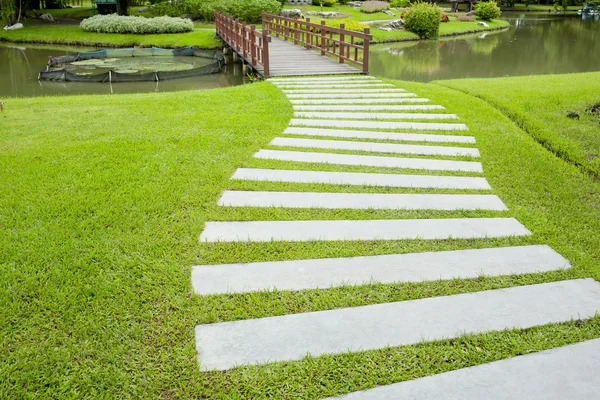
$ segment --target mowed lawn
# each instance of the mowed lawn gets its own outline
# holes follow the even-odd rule
[[[560,75],[547,75],[489,79],[472,79],[440,81],[434,83],[455,89],[481,98],[507,115],[541,144],[560,157],[600,177],[600,72],[585,73]],[[568,118],[569,112],[575,113],[580,117]],[[597,103],[597,112],[591,112],[590,108]]]
[[[390,168],[328,166],[253,159],[251,155],[282,133],[293,113],[283,94],[268,83],[210,91],[127,95],[9,99],[0,124],[0,224],[2,228],[0,266],[0,398],[46,397],[163,398],[290,398],[317,399],[600,337],[600,318],[532,328],[466,336],[459,339],[238,368],[227,371],[199,372],[194,345],[194,325],[462,293],[581,277],[600,278],[600,182],[545,148],[498,110],[479,98],[437,85],[390,81],[457,114],[476,138],[487,180],[510,212],[357,210],[226,209],[215,206],[223,189],[312,191],[316,190],[382,192],[385,188],[358,187],[228,181],[236,167],[338,170],[362,172],[424,173]],[[280,291],[199,297],[191,293],[190,266],[200,264],[352,256],[529,244],[548,244],[571,261],[571,270],[522,275],[416,283],[376,284],[294,292]],[[206,220],[243,220],[443,218],[482,216],[515,216],[534,234],[530,237],[473,240],[332,242],[198,243],[198,237]],[[387,192],[408,193],[412,190],[395,188]]]

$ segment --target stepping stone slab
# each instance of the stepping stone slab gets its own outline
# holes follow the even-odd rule
[[[300,78],[296,77],[284,78],[271,78],[267,80],[270,82],[278,83],[285,82],[312,82],[335,81],[341,81],[364,80],[376,80],[374,77],[368,76],[353,75],[353,76],[334,77],[330,76],[326,77],[312,77]]]
[[[200,236],[200,242],[268,242],[272,241],[355,240],[390,240],[419,239],[428,240],[456,238],[468,239],[473,238],[490,238],[512,236],[526,236],[532,233],[514,218],[449,218],[443,219],[370,220],[319,220],[297,221],[258,221],[236,222],[206,222],[204,230]]]
[[[578,279],[550,283],[407,301],[263,318],[196,326],[196,347],[199,354],[198,359],[202,370],[224,370],[240,365],[303,359],[308,353],[312,356],[353,352],[419,343],[423,340],[428,341],[459,337],[466,333],[475,333],[515,328],[522,329],[540,325],[593,317],[600,309],[600,283],[592,279]]]
[[[322,129],[316,128],[288,127],[283,134],[332,137],[357,138],[389,140],[410,141],[430,142],[453,143],[476,143],[475,138],[471,136],[441,135],[435,134],[417,134],[369,131],[350,130]]]
[[[278,170],[268,169],[251,169],[239,168],[230,179],[241,180],[266,181],[275,182],[310,183],[338,184],[376,186],[403,187],[465,189],[479,189],[490,190],[490,186],[485,178],[477,177],[464,177],[417,175],[359,173],[316,171]]]
[[[291,104],[295,105],[306,104],[328,105],[349,104],[371,104],[404,103],[422,103],[431,101],[425,98],[391,98],[393,99],[385,98],[341,98],[337,99],[319,99],[297,100],[289,100]]]
[[[369,142],[360,142],[336,140],[307,139],[299,138],[275,138],[269,144],[273,146],[283,146],[309,148],[344,150],[351,150],[371,152],[406,154],[432,155],[455,156],[462,156],[479,157],[479,150],[475,148],[469,148],[438,146],[419,145],[397,144]]]
[[[355,93],[357,92],[349,93],[335,93],[327,92],[327,94],[303,93],[290,93],[286,95],[288,99],[341,99],[364,98],[384,98],[388,100],[385,102],[393,102],[389,99],[403,98],[410,97],[415,97],[418,95],[411,93]],[[336,104],[340,104],[338,101]]]
[[[287,94],[295,94],[300,93],[317,94],[340,93],[344,94],[349,93],[382,93],[386,94],[391,93],[405,93],[407,90],[396,88],[388,88],[356,89],[320,89],[314,88],[316,89],[282,89],[283,92]]]
[[[312,163],[325,163],[345,165],[373,166],[380,167],[431,170],[461,171],[472,172],[484,172],[480,162],[462,161],[440,160],[429,159],[374,156],[342,154],[310,152],[303,152],[272,150],[261,150],[254,155],[255,158],[288,161]]]
[[[431,110],[440,110],[445,108],[440,105],[336,105],[330,105],[325,107],[317,105],[294,105],[293,109],[297,111],[388,111]]]
[[[404,129],[427,130],[468,130],[468,128],[465,124],[449,123],[433,123],[411,122],[387,122],[373,121],[320,119],[291,119],[289,125],[294,126],[332,127],[335,128],[350,128],[385,129]]]
[[[330,89],[355,88],[368,88],[391,87],[395,86],[391,84],[377,83],[362,83],[358,84],[354,83],[332,84],[320,84],[316,83],[308,84],[302,84],[296,83],[294,84],[284,84],[286,85],[279,84],[277,85],[279,89],[286,90],[311,89],[316,90]]]
[[[192,283],[195,293],[202,295],[233,293],[241,293],[265,290],[297,290],[325,288],[348,285],[358,285],[374,283],[413,282],[431,281],[458,278],[464,279],[484,276],[496,276],[542,272],[570,268],[569,262],[549,247],[544,245],[527,246],[451,251],[415,253],[343,258],[315,259],[237,264],[201,265],[192,268]]]
[[[347,209],[394,209],[417,210],[489,210],[504,211],[508,209],[496,195],[456,194],[386,194],[352,193],[281,192],[261,191],[225,191],[217,203],[221,206],[244,207],[273,207],[296,208]]]
[[[314,118],[321,119],[325,118],[336,119],[458,119],[458,116],[454,114],[444,114],[422,113],[381,113],[337,112],[295,112],[293,117],[300,118]]]
[[[586,400],[597,399],[600,392],[600,380],[597,375],[600,370],[600,338],[571,345],[520,356],[413,380],[380,387],[335,398],[341,400],[371,400],[394,399],[429,400],[507,400],[511,399],[544,400]]]

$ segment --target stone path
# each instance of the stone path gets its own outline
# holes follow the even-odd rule
[[[473,240],[532,234],[518,220],[506,216],[507,207],[493,192],[483,173],[476,142],[463,122],[420,122],[427,119],[458,120],[458,115],[423,112],[445,109],[438,105],[428,105],[429,100],[364,75],[342,77],[280,78],[269,81],[283,89],[296,112],[283,134],[253,156],[258,160],[275,160],[301,166],[290,169],[238,168],[231,180],[244,181],[316,184],[329,186],[354,185],[356,193],[319,191],[225,191],[217,203],[223,207],[246,207],[325,210],[352,209],[413,210],[418,213],[429,210],[486,210],[497,217],[388,219],[372,220],[209,221],[200,236],[201,242],[241,242],[375,240],[468,238]],[[521,328],[591,317],[600,310],[600,283],[590,279],[579,279],[424,299],[202,325],[196,326],[196,343],[201,370],[223,370],[242,365],[301,359],[308,354],[313,356],[383,348],[509,328]],[[264,290],[303,290],[375,283],[417,282],[543,272],[571,267],[568,261],[546,245],[532,245],[342,258],[193,266],[192,285],[198,295],[253,292]],[[348,399],[416,398],[421,399],[587,398],[586,393],[597,393],[598,384],[586,381],[590,368],[599,370],[599,357],[586,358],[587,352],[600,350],[600,341],[590,342],[351,394]],[[415,173],[376,173],[344,171],[345,166],[409,169]],[[361,187],[406,188],[407,193],[361,193]],[[553,391],[571,384],[575,389],[576,396],[556,397]],[[563,358],[575,372],[557,373]],[[544,374],[555,377],[560,384],[545,385]],[[452,194],[435,192],[440,189],[462,190]],[[442,171],[461,172],[464,176],[444,175]],[[423,194],[410,192],[411,188],[429,189]],[[327,171],[326,166],[336,166],[339,171]],[[505,382],[513,391],[502,389]]]

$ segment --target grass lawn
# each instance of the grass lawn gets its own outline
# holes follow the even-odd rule
[[[590,105],[600,103],[600,73],[582,73],[582,74],[517,77],[479,80],[475,79],[440,81],[436,83],[474,95],[486,101],[507,115],[539,142],[560,157],[600,177],[600,114],[585,112]],[[580,114],[580,119],[571,119],[566,116],[571,110]]]
[[[381,12],[373,13],[363,13],[353,7],[345,5],[338,5],[340,4],[330,7],[323,7],[322,12],[338,12],[342,14],[338,19],[344,19],[360,21],[390,20],[399,18],[400,12],[395,10],[389,10],[396,15],[391,16]],[[320,21],[321,17],[314,15],[312,16],[306,15],[306,12],[320,12],[322,7],[313,5],[305,6],[299,6],[285,5],[283,9],[300,9],[305,13],[305,17],[311,18],[314,21]]]
[[[501,29],[508,27],[509,23],[503,20],[495,20],[490,22],[486,22],[489,26],[488,28],[478,25],[479,20],[474,22],[464,21],[457,21],[455,16],[449,16],[450,21],[446,23],[441,23],[439,32],[440,36],[452,36],[477,32]],[[417,40],[419,39],[417,35],[411,32],[405,30],[401,31],[382,31],[374,27],[371,31],[373,38],[373,43],[395,42],[409,40]]]
[[[581,321],[468,336],[452,340],[231,369],[225,372],[199,373],[194,345],[194,325],[428,297],[581,277],[600,279],[600,182],[548,151],[495,107],[474,96],[439,85],[390,81],[458,114],[476,138],[487,180],[511,211],[486,214],[516,217],[535,234],[525,238],[429,241],[415,240],[351,242],[207,244],[197,242],[205,220],[226,220],[327,218],[399,218],[474,216],[476,212],[418,212],[353,210],[228,209],[215,206],[222,189],[313,190],[315,185],[231,182],[228,178],[237,167],[295,168],[299,163],[252,159],[252,154],[284,131],[293,111],[281,92],[268,83],[208,91],[109,96],[57,97],[8,100],[0,124],[0,223],[2,227],[0,262],[0,397],[191,398],[320,398],[491,361],[589,339],[600,337],[600,317]],[[353,256],[524,244],[547,243],[571,261],[572,270],[537,274],[406,284],[377,284],[295,292],[285,291],[199,297],[190,292],[190,266],[197,264]],[[399,169],[303,165],[303,169],[403,172]],[[407,189],[325,186],[333,190],[411,192]],[[546,99],[533,92],[537,101]]]
[[[11,31],[0,30],[0,41],[41,43],[75,45],[85,45],[103,47],[117,47],[140,46],[147,47],[152,46],[168,48],[173,48],[193,45],[205,49],[219,48],[221,41],[215,38],[215,29],[196,29],[192,32],[177,34],[158,34],[148,35],[99,33],[85,32],[78,26],[39,25],[40,26],[29,26],[19,30]]]

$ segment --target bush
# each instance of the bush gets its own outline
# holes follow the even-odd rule
[[[441,22],[445,23],[448,22],[449,22],[449,17],[445,14],[442,13],[441,16]]]
[[[429,3],[419,2],[412,4],[411,8],[406,11],[404,15],[405,25],[406,29],[416,34],[421,38],[429,39],[437,37],[439,32],[439,27],[441,19],[441,12],[437,6]]]
[[[234,18],[238,18],[242,21],[249,23],[261,22],[261,12],[272,13],[278,13],[281,9],[281,4],[280,0],[188,0],[185,4],[185,12],[192,15],[194,18],[209,21],[214,20],[214,12],[218,11]]]
[[[115,33],[154,34],[191,32],[194,28],[193,22],[187,19],[167,17],[167,16],[152,18],[147,18],[139,16],[121,16],[113,14],[111,15],[96,15],[81,22],[80,26],[83,30],[88,32],[109,33]]]
[[[485,21],[490,21],[497,18],[501,16],[501,11],[496,2],[494,1],[490,1],[486,2],[479,2],[475,7],[476,13],[479,18]]]
[[[410,0],[393,0],[389,3],[392,7],[401,8],[405,8],[410,6]]]
[[[350,20],[328,20],[327,22],[326,20],[326,25],[332,27],[339,28],[341,24],[345,24],[345,29],[353,31],[364,32],[364,29],[370,27],[367,25],[363,24],[358,21]]]
[[[162,16],[167,16],[176,17],[180,15],[185,13],[185,9],[182,4],[173,3],[165,2],[161,2],[153,5],[151,9],[153,15]]]
[[[335,5],[337,1],[338,0],[312,0],[312,4],[317,6],[321,6],[321,4],[325,7],[331,7]]]
[[[383,1],[365,1],[361,7],[360,8],[360,12],[367,13],[374,13],[389,9],[391,5],[387,2]]]

